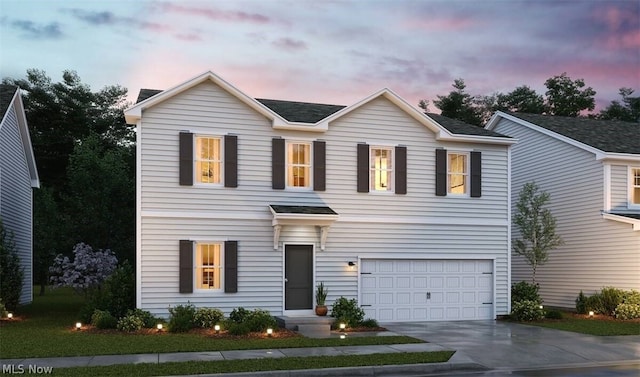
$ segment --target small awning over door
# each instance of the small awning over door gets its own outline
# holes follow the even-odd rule
[[[331,224],[337,220],[339,216],[334,210],[327,206],[317,206],[277,205],[273,204],[268,206],[273,215],[273,219],[272,224],[274,228],[274,249],[278,249],[280,232],[283,226],[288,225],[308,225],[320,227],[320,242],[321,250],[324,250],[327,236]]]

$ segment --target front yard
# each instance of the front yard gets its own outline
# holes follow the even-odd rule
[[[527,322],[523,323],[537,326],[592,335],[601,336],[634,335],[640,335],[640,320],[621,320],[608,316],[595,314],[592,318],[588,315],[581,315],[573,313],[563,312],[563,319],[547,319],[540,321]]]

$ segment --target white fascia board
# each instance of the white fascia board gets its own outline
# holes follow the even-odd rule
[[[328,122],[322,121],[315,124],[306,123],[298,122],[287,122],[283,123],[278,121],[274,119],[272,126],[273,129],[280,130],[304,131],[313,132],[324,132],[328,131]]]
[[[604,219],[606,219],[620,222],[624,223],[631,224],[634,231],[640,231],[640,220],[633,219],[625,216],[622,216],[604,212],[603,211],[602,215]]]
[[[185,82],[164,91],[143,101],[129,108],[124,111],[126,122],[129,124],[136,124],[137,120],[141,118],[143,110],[174,96],[203,82],[209,80],[216,84],[226,91],[240,100],[259,113],[276,123],[288,123],[286,120],[253,98],[247,95],[228,82],[223,79],[209,70]]]
[[[323,215],[317,214],[313,215],[307,214],[276,213],[275,213],[273,218],[272,225],[307,225],[326,226],[330,225],[338,219],[340,215]]]
[[[465,135],[453,134],[455,135],[444,137],[436,137],[437,140],[442,141],[467,142],[466,143],[498,144],[503,145],[512,145],[517,143],[518,139],[513,138],[497,137],[492,136],[470,135]]]
[[[21,89],[17,88],[11,101],[10,105],[15,111],[18,124],[18,129],[20,134],[27,163],[27,167],[29,171],[31,187],[34,188],[40,188],[40,183],[35,158],[31,141],[21,93]],[[3,115],[2,123],[4,123],[8,112]]]
[[[631,164],[640,163],[640,154],[618,153],[604,153],[604,152],[596,156],[596,160],[600,160],[604,162],[613,162]]]

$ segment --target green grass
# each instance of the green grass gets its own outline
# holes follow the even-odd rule
[[[316,369],[325,368],[412,364],[446,362],[453,355],[454,351],[438,351],[440,352],[416,353],[405,353],[335,356],[288,357],[284,358],[237,360],[230,360],[207,362],[172,363],[152,364],[122,365],[98,367],[60,368],[53,369],[53,375],[60,376],[75,376],[82,377],[90,375],[99,376],[148,376],[198,374],[229,373],[283,370]]]
[[[23,320],[11,321],[3,321],[0,327],[0,358],[52,357],[121,354],[210,351],[276,348],[314,347],[333,346],[395,344],[422,342],[414,338],[402,336],[368,337],[349,337],[345,339],[315,339],[300,337],[288,338],[240,339],[218,339],[197,334],[172,334],[166,333],[149,335],[118,333],[96,333],[72,330],[77,314],[83,303],[83,299],[73,294],[69,289],[49,290],[45,296],[36,296],[33,303],[20,309],[15,313]]]
[[[591,318],[583,318],[573,317],[571,313],[563,313],[565,318],[558,320],[546,320],[537,322],[525,323],[537,326],[598,336],[636,335],[640,335],[640,322]]]

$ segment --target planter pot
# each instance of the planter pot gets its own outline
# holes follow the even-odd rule
[[[324,305],[319,305],[315,307],[315,311],[316,315],[321,316],[326,316],[328,312],[328,307]]]

